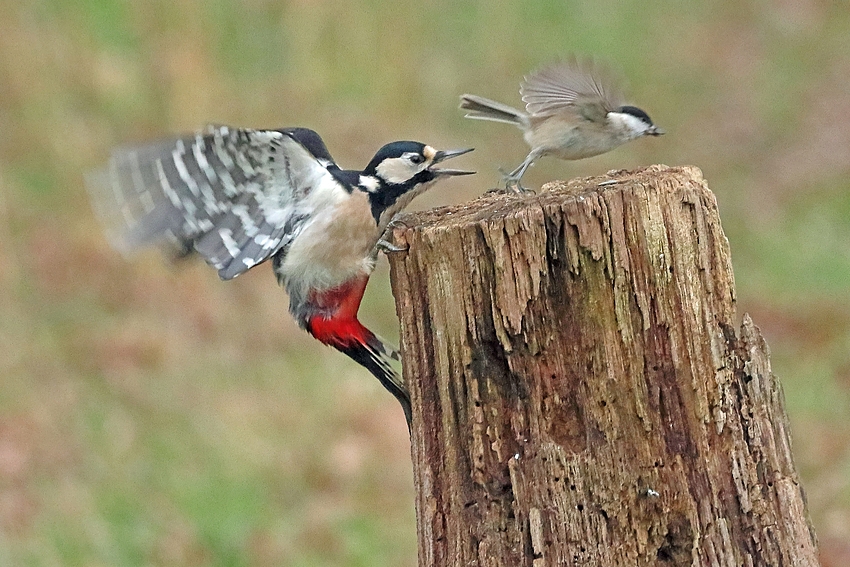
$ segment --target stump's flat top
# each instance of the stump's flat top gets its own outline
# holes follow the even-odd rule
[[[506,193],[487,193],[464,204],[436,208],[425,211],[400,215],[398,219],[405,227],[424,229],[439,226],[445,228],[455,225],[463,225],[489,219],[496,219],[512,216],[532,203],[541,206],[562,201],[566,198],[579,198],[584,195],[609,191],[620,191],[629,186],[652,184],[656,186],[673,188],[676,184],[664,183],[664,179],[686,177],[697,185],[706,186],[701,171],[696,166],[677,166],[673,167],[659,164],[633,170],[612,170],[603,175],[577,178],[567,181],[554,181],[544,184],[539,191],[522,194]],[[396,240],[403,239],[403,230],[396,230],[395,235]]]

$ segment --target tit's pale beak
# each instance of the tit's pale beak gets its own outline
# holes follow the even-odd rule
[[[474,174],[476,172],[464,170],[436,168],[433,166],[448,159],[462,155],[471,152],[475,148],[468,148],[466,149],[437,151],[429,168],[432,172],[441,175],[445,175],[449,176]]]
[[[664,135],[666,132],[662,129],[654,125],[653,124],[646,132],[647,135],[656,136]]]

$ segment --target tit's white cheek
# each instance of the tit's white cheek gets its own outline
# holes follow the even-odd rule
[[[610,112],[608,115],[608,121],[615,130],[629,133],[630,134],[636,136],[643,134],[649,127],[647,124],[638,118],[630,114],[618,112]]]

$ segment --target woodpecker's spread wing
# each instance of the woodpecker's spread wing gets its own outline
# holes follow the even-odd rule
[[[614,110],[622,105],[622,96],[619,89],[609,73],[592,60],[582,61],[572,57],[570,60],[553,64],[543,68],[526,77],[519,90],[529,115],[547,115],[564,110],[573,110],[578,114],[588,119],[604,118],[607,112]]]
[[[193,136],[114,152],[106,168],[90,175],[87,181],[95,208],[99,212],[114,245],[123,250],[130,250],[166,238],[174,239],[186,250],[193,248],[218,270],[221,279],[231,279],[267,259],[293,240],[310,214],[307,197],[318,185],[335,182],[327,167],[334,163],[318,134],[308,129],[266,130],[235,129],[219,126]]]

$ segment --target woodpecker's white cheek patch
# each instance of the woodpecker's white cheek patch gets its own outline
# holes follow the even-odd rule
[[[408,159],[402,157],[398,158],[391,158],[383,160],[376,169],[379,176],[386,181],[393,184],[401,184],[408,181],[424,168],[427,162],[420,164],[412,164]]]

